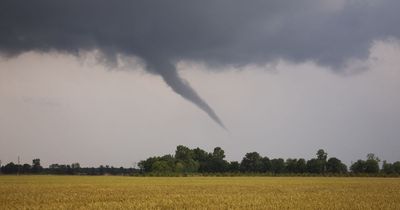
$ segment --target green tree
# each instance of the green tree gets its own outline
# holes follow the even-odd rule
[[[80,169],[80,164],[78,163],[72,163],[71,166],[72,169]]]
[[[165,155],[161,157],[158,159],[164,161],[168,164],[169,167],[174,168],[174,167],[176,160],[172,155]]]
[[[262,157],[256,152],[250,152],[249,154],[248,152],[242,160],[240,165],[241,171],[248,172],[258,172],[262,171],[263,165],[262,161]]]
[[[43,169],[40,163],[40,159],[36,158],[38,159],[33,159],[32,162],[32,173],[38,173],[42,172]]]
[[[178,146],[177,147],[175,153],[175,158],[178,160],[187,161],[191,159],[193,159],[193,151],[191,150],[187,147],[180,145]]]
[[[76,162],[77,163],[72,163],[71,165],[71,169],[73,174],[77,174],[80,173],[80,168],[81,170],[80,164]]]
[[[27,164],[23,164],[22,169],[22,173],[26,173],[24,174],[29,173],[31,172],[31,165]]]
[[[395,171],[393,165],[394,164],[389,163],[385,160],[384,159],[382,166],[382,172],[386,174],[391,174],[395,173]]]
[[[215,147],[217,148],[214,148],[212,156],[214,159],[218,159],[223,160],[225,157],[224,150],[223,150],[219,147]]]
[[[380,162],[380,159],[373,153],[368,153],[367,156],[367,160],[374,160],[378,162]]]
[[[15,174],[19,171],[18,170],[19,165],[15,164],[12,162],[11,162],[7,164],[2,168],[2,172],[5,174]]]
[[[198,161],[199,165],[199,172],[209,172],[211,171],[210,166],[211,168],[210,163],[212,158],[212,154],[209,153],[199,148],[196,148],[192,150],[193,152],[193,160]]]
[[[324,173],[326,170],[327,155],[328,155],[323,149],[319,149],[316,154],[317,156],[318,162],[319,160],[319,165],[322,165],[322,172],[319,173]]]
[[[193,159],[200,162],[204,162],[209,160],[210,158],[210,154],[207,152],[199,148],[196,148],[192,150],[193,155]]]
[[[276,174],[278,173],[282,173],[285,172],[285,161],[281,158],[277,158],[279,159],[272,159],[271,162],[271,171]]]
[[[398,174],[400,174],[400,161],[397,161],[392,164],[394,172]]]
[[[261,172],[265,173],[266,172],[271,172],[272,168],[271,161],[268,157],[264,157],[261,159],[262,165],[262,167]]]
[[[324,172],[325,164],[326,163],[322,160],[313,158],[307,161],[307,170],[309,173],[313,173],[320,174]]]
[[[362,160],[359,160],[355,162],[350,166],[350,170],[354,173],[365,173],[366,171],[366,161]]]
[[[150,172],[152,171],[152,167],[153,163],[159,160],[159,158],[157,157],[151,157],[144,160],[143,160],[138,163],[139,169],[143,172]],[[102,171],[102,169],[104,168],[100,167],[100,171]]]
[[[327,154],[323,149],[319,149],[316,154],[317,155],[317,159],[322,161],[326,161],[327,159]]]
[[[298,170],[297,159],[290,159],[290,158],[286,160],[286,172],[291,173],[298,173]]]
[[[229,163],[228,171],[231,172],[239,172],[240,168],[240,166],[239,162],[235,161],[233,161]]]
[[[187,163],[186,161],[187,170],[186,168],[185,172],[189,172],[193,173],[194,172],[198,172],[199,167],[199,163],[198,162],[193,160],[192,158],[191,161],[190,159]]]
[[[183,162],[179,160],[176,162],[174,169],[175,167],[175,172],[181,173],[185,171],[185,166],[184,162]]]
[[[228,163],[225,159],[224,161],[225,156],[224,151],[219,147],[215,147],[211,157],[210,166],[211,172],[223,172],[227,171],[228,167]]]
[[[367,156],[367,160],[365,162],[365,172],[368,173],[378,173],[379,171],[379,162],[380,162],[379,158],[372,153],[369,153]]]
[[[159,161],[155,161],[152,165],[152,170],[151,170],[152,172],[165,173],[173,172],[174,168],[173,168],[169,165],[167,161],[163,160],[157,160]]]
[[[327,172],[332,173],[343,173],[347,172],[347,167],[338,159],[334,157],[330,157],[332,158],[329,158],[326,164],[326,168]]]
[[[305,173],[307,171],[307,167],[305,159],[301,158],[299,160],[298,158],[297,165],[297,172],[300,173]]]

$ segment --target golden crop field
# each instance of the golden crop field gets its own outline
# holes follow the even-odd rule
[[[172,178],[156,177],[80,176],[0,176],[0,209],[400,209],[400,179],[392,178],[337,178],[287,177],[283,178],[275,177],[176,177]]]

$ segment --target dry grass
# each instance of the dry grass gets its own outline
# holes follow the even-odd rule
[[[400,209],[400,179],[378,178],[297,178],[257,177],[186,177],[178,178],[130,177],[112,177],[102,176],[98,177],[76,176],[0,176],[0,209]]]

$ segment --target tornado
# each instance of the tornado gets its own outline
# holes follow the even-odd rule
[[[147,68],[154,73],[159,74],[168,86],[176,93],[182,97],[195,105],[202,110],[215,122],[221,127],[226,130],[227,129],[222,121],[215,112],[199,95],[191,86],[188,81],[182,78],[179,74],[174,64],[168,61],[164,61],[160,60],[156,61],[149,59],[147,62]]]

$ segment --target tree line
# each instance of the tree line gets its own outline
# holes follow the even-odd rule
[[[138,165],[141,172],[146,173],[164,174],[173,173],[221,173],[248,174],[252,173],[269,174],[273,175],[278,174],[350,174],[383,174],[400,175],[400,161],[389,163],[383,160],[382,168],[380,168],[380,159],[373,154],[368,154],[365,160],[358,160],[350,165],[349,169],[341,160],[335,157],[328,157],[328,155],[323,149],[319,149],[316,154],[316,157],[309,160],[302,158],[290,158],[285,160],[282,158],[270,158],[261,156],[258,152],[247,152],[240,162],[236,161],[230,161],[225,160],[225,151],[219,147],[214,148],[213,152],[207,152],[199,148],[191,149],[185,146],[178,145],[174,155],[168,155],[152,157],[140,161]]]
[[[32,165],[26,163],[24,164],[14,164],[12,161],[4,166],[2,166],[0,172],[3,174],[44,174],[67,175],[128,175],[132,174],[139,173],[139,169],[132,168],[114,167],[106,165],[106,166],[101,165],[98,167],[80,167],[80,163],[64,164],[52,164],[47,168],[42,167],[40,163],[40,159],[35,159],[32,161]]]
[[[396,176],[400,175],[400,161],[389,163],[384,160],[380,167],[380,159],[372,153],[367,155],[365,160],[358,160],[352,163],[349,168],[339,159],[335,157],[328,157],[328,155],[323,149],[319,149],[314,158],[307,160],[303,158],[290,158],[285,160],[282,158],[269,158],[265,156],[261,156],[258,152],[247,152],[240,162],[236,161],[229,161],[225,160],[225,153],[223,149],[216,146],[212,152],[206,152],[205,150],[198,148],[191,149],[185,146],[179,145],[172,156],[171,154],[160,156],[150,157],[138,163],[138,168],[130,168],[103,166],[82,168],[79,163],[65,164],[52,164],[47,168],[42,167],[40,163],[40,159],[34,159],[31,164],[15,164],[11,162],[1,167],[0,173],[5,174],[49,174],[72,175],[168,175],[191,174],[234,174],[239,175],[254,174],[277,175],[290,174],[305,175],[309,174],[314,175],[323,175],[327,174],[342,175],[357,175],[361,174],[378,175],[391,175]]]

